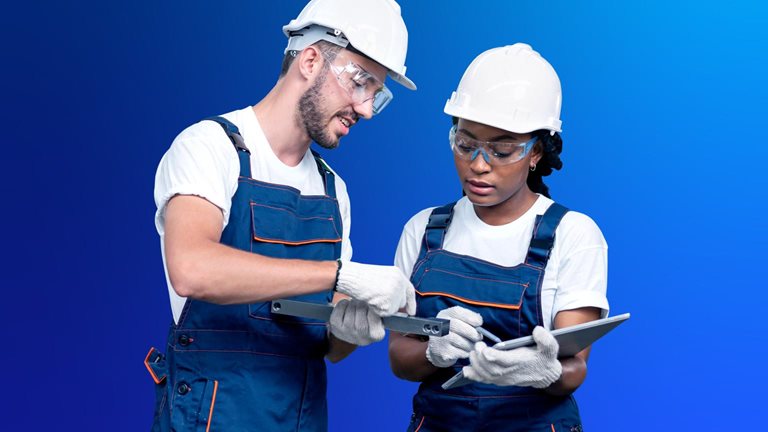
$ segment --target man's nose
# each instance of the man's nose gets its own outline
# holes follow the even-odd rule
[[[372,118],[373,114],[373,99],[369,99],[360,103],[354,104],[353,107],[354,111],[361,117],[365,118],[367,120]]]

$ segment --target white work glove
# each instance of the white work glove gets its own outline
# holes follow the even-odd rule
[[[385,335],[385,330],[381,317],[376,314],[369,308],[367,304],[361,301],[353,299],[342,299],[335,306],[331,314],[329,322],[330,332],[337,338],[346,342],[360,346],[364,346],[376,342],[381,341]]]
[[[463,368],[463,373],[466,378],[476,381],[501,386],[518,386],[540,388],[545,388],[552,384],[561,376],[562,367],[557,358],[559,347],[558,342],[551,333],[541,326],[536,326],[533,332],[533,337],[536,342],[536,347],[523,347],[508,351],[497,350],[481,342],[477,343],[474,350],[470,355],[470,365]]]
[[[459,358],[467,358],[472,350],[475,343],[482,339],[481,334],[475,329],[483,323],[481,315],[468,309],[459,306],[456,306],[442,310],[437,314],[437,318],[450,319],[450,331],[447,335],[440,337],[430,336],[426,353],[427,361],[440,368],[452,366]]]
[[[415,291],[412,284],[399,268],[392,266],[369,265],[348,261],[344,261],[340,269],[336,288],[338,292],[368,304],[375,314],[382,316],[392,315],[405,306],[408,315],[414,315],[416,311]]]

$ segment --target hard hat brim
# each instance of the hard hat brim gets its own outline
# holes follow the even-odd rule
[[[455,106],[449,98],[446,103],[444,109],[444,113],[450,116],[490,126],[510,132],[521,134],[532,133],[539,130],[547,130],[560,133],[562,132],[562,122],[558,119],[551,119],[550,123],[544,124],[539,122],[511,121],[502,117],[496,118],[490,118],[487,113],[479,112],[473,112],[473,110]]]
[[[405,87],[410,90],[416,90],[417,88],[414,82],[405,76],[397,73],[393,71],[389,70],[388,74],[391,79]]]

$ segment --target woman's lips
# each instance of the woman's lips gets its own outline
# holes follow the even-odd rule
[[[474,180],[467,180],[466,184],[467,183],[469,191],[477,195],[487,195],[493,192],[494,187],[491,185],[485,182]]]

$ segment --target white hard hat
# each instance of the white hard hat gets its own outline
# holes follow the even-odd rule
[[[515,133],[529,133],[543,128],[553,132],[562,132],[560,116],[562,97],[560,81],[552,66],[527,44],[518,43],[513,45],[487,50],[474,59],[463,75],[458,87],[446,104],[444,110],[446,114],[484,124]]]
[[[299,51],[322,39],[345,48],[349,43],[356,49],[388,69],[388,73],[391,78],[411,90],[416,90],[415,84],[405,76],[406,70],[405,62],[407,50],[408,36],[406,27],[400,13],[400,6],[393,0],[311,0],[296,18],[283,27],[283,32],[290,38],[285,52],[293,50]]]

